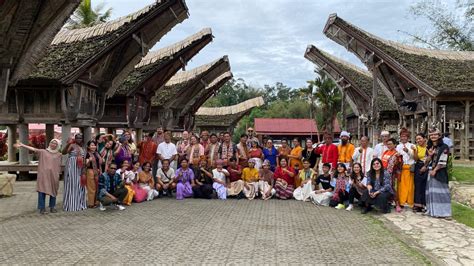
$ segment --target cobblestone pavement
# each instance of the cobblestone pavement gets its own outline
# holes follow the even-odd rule
[[[264,201],[260,200],[203,200],[187,199],[183,201],[164,199],[133,205],[124,211],[108,210],[104,213],[96,209],[75,213],[60,212],[41,216],[33,211],[36,200],[33,182],[19,182],[14,197],[0,199],[0,264],[39,264],[52,263],[57,264],[136,263],[201,264],[205,263],[224,264],[269,264],[282,263],[315,264],[329,263],[338,264],[404,264],[417,265],[429,262],[413,249],[399,240],[376,219],[370,216],[363,216],[357,212],[349,212],[326,207],[316,207],[309,203],[275,200]]]
[[[420,214],[415,214],[409,210],[398,214],[393,212],[382,216],[390,221],[405,234],[414,239],[417,244],[428,251],[433,254],[442,261],[449,265],[474,265],[474,229],[462,224],[458,223],[453,220],[449,220],[427,217]]]

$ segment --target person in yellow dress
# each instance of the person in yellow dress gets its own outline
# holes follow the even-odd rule
[[[293,148],[288,156],[289,160],[290,167],[294,169],[302,169],[303,165],[302,160],[301,162],[302,157],[302,153],[303,149],[298,138],[294,138],[292,142],[293,142]],[[297,176],[295,172],[295,187],[299,187],[301,185],[301,181]]]
[[[249,200],[254,199],[257,193],[258,193],[258,189],[259,173],[257,168],[255,168],[255,161],[253,158],[248,161],[248,167],[244,168],[242,171],[242,179],[244,182],[244,187],[243,191],[245,195]]]

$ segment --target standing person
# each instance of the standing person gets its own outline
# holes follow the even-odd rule
[[[311,165],[309,161],[310,160],[304,159],[303,162],[303,169],[300,170],[296,179],[300,179],[300,186],[296,187],[296,188],[293,193],[293,197],[297,200],[304,201],[309,201],[309,199],[310,195],[313,190],[313,181],[315,181],[316,177],[316,172],[310,167]]]
[[[413,207],[414,201],[414,166],[415,168],[414,153],[417,150],[414,144],[407,142],[410,136],[410,132],[406,128],[402,128],[400,132],[400,142],[397,147],[397,152],[401,155],[403,160],[403,164],[400,178],[397,185],[397,193],[400,206],[409,205],[409,207]]]
[[[247,141],[248,137],[247,134],[242,134],[240,137],[240,142],[236,145],[237,151],[237,161],[240,166],[244,168],[248,166],[249,153],[249,149],[247,145]]]
[[[211,199],[213,194],[213,188],[212,169],[209,168],[207,159],[204,156],[199,163],[199,169],[197,166],[194,170],[194,174],[195,186],[192,187],[194,198],[198,198]]]
[[[232,143],[231,138],[231,136],[229,132],[225,132],[223,136],[223,141],[221,145],[220,144],[219,155],[220,158],[223,162],[224,166],[228,166],[228,160],[233,157],[236,158],[237,154],[237,150],[236,146]]]
[[[176,187],[176,183],[174,182],[175,178],[175,170],[171,167],[170,166],[170,161],[166,159],[165,159],[161,162],[162,166],[162,167],[158,169],[156,178],[157,180],[156,186],[156,190],[159,191],[160,195],[159,196],[163,195],[167,195],[168,197],[172,197],[172,192]]]
[[[102,163],[102,159],[97,151],[96,141],[91,140],[87,143],[86,166],[86,171],[87,183],[86,187],[87,191],[87,202],[88,208],[96,208],[96,201],[98,181],[100,174],[101,174],[100,167]]]
[[[137,146],[137,147],[139,151],[138,161],[141,165],[145,162],[154,162],[156,159],[156,153],[158,146],[153,140],[153,133],[148,133],[146,136],[144,141],[140,141]]]
[[[428,171],[428,178],[426,190],[426,214],[433,217],[441,217],[446,218],[451,217],[452,213],[451,208],[451,200],[448,182],[448,172],[447,165],[449,154],[449,149],[448,145],[444,144],[441,138],[441,133],[437,128],[429,130],[428,157],[426,158],[425,167],[421,170]]]
[[[376,158],[372,160],[371,165],[367,178],[367,188],[361,198],[361,202],[363,203],[365,207],[362,211],[362,214],[366,214],[372,209],[372,205],[376,206],[384,213],[390,213],[390,199],[393,197],[394,193],[391,183],[391,175],[386,171],[384,169],[381,159]]]
[[[370,169],[370,164],[373,158],[374,154],[374,150],[370,147],[369,146],[369,138],[366,136],[362,136],[360,140],[360,147],[356,149],[355,150],[352,156],[352,162],[355,163],[359,163],[361,166],[362,173],[365,175]]]
[[[120,169],[124,160],[125,161],[131,162],[132,160],[132,156],[128,142],[126,137],[123,133],[119,139],[119,143],[116,147],[114,154],[115,158],[115,162]]]
[[[127,143],[129,147],[130,152],[132,157],[130,163],[133,161],[136,161],[138,156],[138,152],[137,147],[133,139],[132,135],[131,130],[126,130],[124,133],[125,136],[127,140]]]
[[[210,138],[209,140],[210,134],[209,136],[209,131],[205,130],[203,130],[200,135],[200,144],[204,147],[205,151],[210,143]]]
[[[317,172],[318,172],[318,169],[317,160],[319,156],[316,152],[316,151],[313,147],[313,143],[312,139],[308,138],[309,139],[306,139],[305,149],[302,152],[302,160],[308,160],[310,164],[310,168],[311,168]]]
[[[333,196],[329,204],[330,207],[334,207],[337,209],[345,209],[344,202],[345,201],[349,199],[349,192],[346,188],[349,181],[348,178],[347,173],[347,169],[345,163],[338,163],[337,167],[336,172],[334,175],[334,179],[336,179],[336,183],[334,191]]]
[[[142,165],[142,169],[143,170],[138,173],[139,184],[138,182],[139,187],[147,191],[147,201],[151,201],[152,200],[159,195],[158,191],[156,191],[155,186],[154,180],[151,171],[151,164],[150,162],[146,162]]]
[[[319,146],[316,151],[317,154],[321,155],[321,164],[330,163],[332,168],[334,171],[337,167],[338,153],[338,147],[332,143],[333,139],[332,135],[327,133],[325,133],[324,138],[324,144]]]
[[[382,157],[384,153],[388,148],[387,146],[387,142],[390,138],[390,133],[387,131],[382,131],[380,135],[381,135],[382,142],[377,144],[374,148],[374,150],[373,157],[376,158],[382,159]]]
[[[152,139],[154,143],[155,143],[157,147],[163,142],[165,141],[165,139],[163,129],[162,127],[158,127],[156,130],[156,132],[153,137]],[[151,161],[152,165],[152,176],[155,177],[156,175],[157,169],[161,167],[159,164],[160,159],[156,156],[154,161]],[[143,163],[142,164],[143,166]]]
[[[341,142],[338,146],[338,163],[344,163],[347,169],[350,171],[350,164],[352,160],[352,156],[354,153],[355,148],[353,144],[351,143],[350,142],[350,134],[346,131],[342,131],[340,135],[340,138]]]
[[[242,171],[242,179],[244,182],[244,193],[247,198],[251,200],[255,198],[255,197],[258,192],[258,186],[259,176],[258,169],[255,168],[255,163],[254,159],[250,159],[248,162],[248,167],[244,168]]]
[[[181,166],[176,172],[175,183],[176,181],[176,199],[178,200],[182,200],[185,198],[191,197],[193,196],[193,192],[192,188],[195,184],[194,178],[194,174],[193,170],[189,167],[188,160],[184,158],[181,162]]]
[[[218,138],[216,134],[212,133],[210,136],[210,142],[206,149],[205,150],[205,155],[208,159],[208,163],[207,165],[212,168],[215,167],[216,162],[219,158],[219,153],[220,143],[218,142]]]
[[[454,157],[450,155],[452,155],[454,151],[454,145],[453,141],[450,137],[450,133],[449,132],[445,132],[444,135],[443,139],[442,139],[444,144],[446,144],[449,148],[450,153],[449,154],[448,159],[447,168],[451,170],[448,171],[448,178],[451,179],[452,175],[453,159]]]
[[[219,142],[221,145],[224,141],[224,138],[225,132],[220,132],[218,138],[219,138]]]
[[[282,139],[281,142],[281,147],[278,148],[277,166],[278,166],[281,159],[285,159],[288,163],[289,160],[289,158],[288,156],[291,152],[291,148],[289,147],[287,139]]]
[[[358,199],[360,201],[361,197],[364,193],[367,188],[367,179],[364,172],[361,164],[359,163],[354,163],[352,170],[352,172],[350,178],[350,183],[351,187],[349,193],[349,206],[345,209],[348,211],[352,211],[354,202],[354,199]],[[370,169],[370,164],[368,166]]]
[[[427,153],[427,143],[425,135],[422,133],[416,134],[416,149],[414,153],[415,167],[415,172],[414,183],[415,187],[414,192],[414,203],[413,212],[423,212],[426,204],[426,185],[428,172],[426,170],[422,172],[421,170],[425,164]]]
[[[191,143],[188,147],[187,156],[188,161],[191,168],[198,167],[200,158],[205,155],[204,154],[204,148],[199,142],[199,140],[197,136],[192,135],[190,138]]]
[[[162,166],[162,161],[166,159],[167,160],[169,160],[171,168],[176,169],[176,161],[178,154],[175,144],[171,142],[171,132],[167,130],[164,134],[164,141],[159,144],[157,149],[156,152],[158,160],[157,168],[161,168]],[[156,172],[155,175],[156,177]]]
[[[270,164],[270,169],[272,172],[275,171],[277,164],[278,150],[274,147],[273,142],[271,139],[268,139],[265,144],[265,146],[263,150],[264,160],[268,160],[268,161]]]
[[[106,136],[104,133],[99,133],[99,131],[95,138],[95,140],[97,144],[97,151],[100,153],[104,147],[106,143],[105,135]]]
[[[213,180],[213,188],[216,190],[218,198],[219,199],[225,200],[227,197],[226,179],[230,174],[227,170],[223,168],[223,161],[219,159],[216,163],[216,169],[212,170]]]
[[[62,156],[60,152],[60,141],[56,139],[52,139],[49,144],[48,148],[44,149],[37,149],[22,143],[14,144],[15,148],[25,148],[36,153],[39,158],[37,176],[36,189],[38,193],[38,207],[40,214],[47,214],[45,203],[46,195],[49,195],[49,208],[51,213],[56,213],[57,211],[55,208],[57,195],[59,188],[59,174],[61,170],[61,162]]]
[[[276,197],[280,199],[291,199],[293,195],[294,185],[294,175],[295,177],[294,169],[289,166],[286,159],[282,158],[279,163],[279,165],[276,169],[274,173],[275,185],[274,187],[276,191]]]
[[[255,167],[258,171],[261,168],[264,157],[262,150],[258,145],[258,142],[256,141],[252,141],[252,145],[250,149],[249,150],[249,157],[255,161]]]
[[[276,192],[274,188],[273,189],[274,183],[274,175],[272,171],[270,169],[270,162],[267,160],[265,160],[262,165],[262,169],[259,170],[259,173],[258,192],[261,196],[263,200],[267,200],[271,198]]]
[[[237,162],[236,158],[232,157],[233,158],[230,158],[228,163],[227,170],[229,172],[229,176],[227,176],[227,183],[226,181],[227,189],[227,195],[230,196],[238,196],[240,199],[243,195],[244,182],[241,177],[242,177],[242,170],[241,166],[237,164]]]
[[[104,211],[106,210],[105,206],[113,203],[118,210],[123,210],[126,208],[121,205],[123,201],[127,195],[128,191],[123,185],[120,175],[116,173],[117,167],[116,163],[112,163],[107,167],[108,171],[100,175],[98,183],[98,192],[99,210]]]
[[[399,203],[397,189],[398,189],[397,185],[400,178],[403,161],[401,155],[397,152],[396,147],[396,140],[392,138],[386,141],[387,149],[382,156],[381,160],[383,165],[383,169],[388,173],[391,178],[391,182],[394,200],[396,204],[396,211],[401,213],[401,208]],[[373,160],[371,164],[372,166]]]
[[[186,154],[189,143],[190,143],[189,138],[189,132],[187,131],[183,131],[182,136],[182,138],[177,142],[176,146],[178,154],[178,160],[177,165],[180,165],[182,159],[186,158]]]
[[[86,179],[84,170],[85,164],[85,152],[83,148],[83,135],[79,133],[75,135],[74,140],[68,141],[67,145],[62,149],[62,154],[67,154],[69,155],[66,162],[64,174],[64,196],[63,207],[64,211],[79,211],[87,208],[85,191]]]
[[[316,189],[311,193],[309,198],[312,203],[316,205],[329,206],[330,201],[333,196],[333,192],[335,184],[336,183],[331,181],[333,180],[330,173],[331,168],[331,164],[326,163],[321,166],[323,174],[319,175],[316,180]]]
[[[260,146],[259,140],[256,136],[254,129],[251,127],[250,126],[247,130],[248,139],[247,140],[247,146],[249,149],[251,148],[253,144],[251,143],[256,142],[257,142],[257,146]]]
[[[99,150],[99,153],[102,159],[102,163],[101,168],[102,172],[107,172],[107,167],[114,161],[115,141],[113,136],[111,135],[106,135],[103,137],[105,142],[103,147],[102,150]]]
[[[293,142],[293,148],[288,156],[289,160],[289,165],[294,169],[302,169],[303,165],[301,160],[302,156],[302,148],[300,142],[298,138],[294,138],[292,142]],[[297,177],[297,179],[295,179],[295,187],[297,187],[300,185],[300,181]]]

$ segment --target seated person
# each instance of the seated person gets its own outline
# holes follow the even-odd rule
[[[188,160],[184,158],[181,162],[181,168],[179,168],[176,172],[175,182],[176,184],[176,199],[178,200],[182,200],[185,198],[191,197],[193,196],[193,192],[192,188],[195,184],[194,178],[194,174],[193,170],[189,167]]]
[[[258,192],[258,187],[259,175],[258,170],[255,166],[255,161],[253,158],[248,160],[248,167],[244,168],[242,171],[242,179],[244,182],[244,190],[243,188],[244,193],[248,200],[249,199],[254,199],[256,195]]]
[[[303,162],[303,169],[300,170],[297,177],[295,178],[299,179],[300,186],[295,189],[293,193],[293,197],[297,200],[305,201],[309,201],[309,197],[311,193],[313,190],[313,182],[316,178],[316,172],[311,168],[311,164],[308,159],[304,159]]]
[[[172,192],[176,187],[176,183],[174,182],[173,181],[175,177],[175,170],[171,167],[170,166],[170,161],[167,159],[165,159],[161,161],[162,167],[158,169],[156,175],[157,179],[156,190],[159,191],[160,195],[167,195],[168,197],[172,197]]]
[[[276,169],[274,173],[275,185],[274,187],[276,191],[276,197],[280,199],[291,199],[293,195],[294,185],[294,178],[295,174],[293,168],[289,166],[286,158],[282,158],[279,165]]]
[[[373,205],[377,206],[383,213],[390,213],[390,200],[394,194],[391,184],[391,177],[389,173],[383,169],[382,161],[378,158],[372,159],[370,170],[367,176],[367,188],[361,198],[361,202],[363,203],[365,207],[362,211],[363,215],[371,210]]]
[[[274,184],[274,180],[273,173],[270,169],[271,169],[271,165],[269,160],[264,160],[262,167],[259,172],[258,192],[264,200],[270,199],[276,192],[274,188],[273,189]]]
[[[142,166],[142,171],[138,173],[138,177],[139,181],[138,182],[138,186],[146,191],[147,191],[147,201],[151,201],[152,200],[159,195],[158,191],[154,190],[155,186],[151,171],[151,163],[149,162],[144,162]]]
[[[223,161],[221,160],[217,160],[216,163],[216,169],[212,170],[213,180],[213,186],[214,190],[216,190],[218,198],[221,199],[226,199],[227,197],[226,179],[229,175],[229,172],[225,169],[223,169]]]
[[[112,204],[119,210],[123,210],[126,208],[121,205],[128,192],[126,188],[124,187],[120,175],[116,174],[117,166],[115,163],[110,163],[106,172],[99,176],[98,185],[98,190],[99,210],[104,211],[106,210],[105,206]]]
[[[352,167],[352,171],[351,175],[350,184],[351,187],[349,193],[349,205],[346,209],[347,211],[351,211],[353,209],[354,199],[358,199],[359,201],[359,205],[361,204],[360,199],[364,192],[367,188],[367,179],[364,174],[360,163],[354,163]]]
[[[237,164],[237,161],[235,157],[231,157],[228,161],[227,171],[229,172],[229,176],[227,178],[227,196],[236,196],[240,198],[244,197],[243,192],[244,185],[244,181],[241,178],[242,173],[241,166]]]
[[[331,168],[331,163],[324,163],[322,166],[322,170],[323,174],[319,175],[316,180],[316,188],[310,195],[310,201],[314,203],[315,205],[328,206],[330,201],[332,197],[335,184],[332,179],[330,172]]]
[[[337,166],[336,171],[333,178],[334,178],[336,183],[334,191],[333,196],[329,204],[329,206],[334,207],[337,209],[344,209],[345,207],[344,202],[348,200],[349,198],[349,191],[350,189],[349,178],[347,175],[347,168],[345,163],[338,163]]]
[[[194,198],[198,198],[211,199],[213,195],[213,187],[212,170],[208,166],[208,161],[206,157],[202,156],[199,163],[199,167],[195,167],[194,174],[195,186],[192,187]]]

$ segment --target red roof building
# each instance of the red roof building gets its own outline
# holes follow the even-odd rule
[[[298,119],[276,118],[255,118],[254,123],[255,130],[257,134],[262,135],[280,135],[297,136],[318,135],[318,129],[315,121],[311,119]]]

